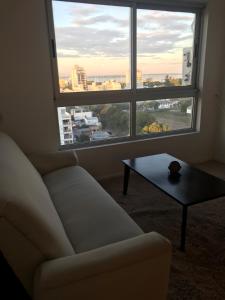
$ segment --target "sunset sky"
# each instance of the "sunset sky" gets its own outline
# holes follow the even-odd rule
[[[59,77],[70,76],[73,65],[77,64],[83,66],[88,76],[115,75],[125,75],[129,69],[130,53],[130,8],[124,7],[86,4],[58,1],[53,1],[53,9],[57,51],[59,73]],[[174,73],[182,73],[183,48],[193,46],[193,32],[195,19],[195,15],[191,13],[166,12],[149,10],[138,10],[137,15],[137,67],[145,74]]]

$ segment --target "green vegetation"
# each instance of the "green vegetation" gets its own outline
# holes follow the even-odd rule
[[[137,112],[137,134],[139,134],[151,132],[159,132],[175,130],[189,128],[191,127],[191,115],[185,114],[179,111],[159,110],[158,111],[146,112]]]
[[[100,119],[102,123],[103,128],[107,128],[107,131],[109,131],[114,135],[120,135],[118,136],[124,135],[128,135],[129,133],[129,114],[127,110],[127,105],[124,107],[126,107],[126,111],[122,109],[122,108],[119,104],[114,105],[112,104],[107,107],[104,108],[104,112],[102,109]]]
[[[81,143],[87,142],[91,141],[90,140],[89,136],[85,134],[81,134],[79,138],[76,140]]]
[[[187,114],[187,108],[192,105],[192,100],[190,99],[186,99],[188,100],[182,100],[180,103],[180,108],[181,112]]]
[[[153,123],[155,120],[155,118],[151,113],[143,111],[137,111],[136,120],[136,125],[137,133],[141,133],[144,127],[149,124]]]
[[[166,76],[163,82],[159,81],[153,81],[151,80],[153,79],[149,78],[144,82],[144,86],[149,88],[158,87],[164,87],[181,86],[182,84],[182,79],[180,78],[173,78],[172,76],[166,75]]]
[[[160,123],[157,121],[155,122],[154,122],[145,126],[142,130],[143,133],[157,133],[166,132],[170,130],[168,125],[166,124]]]
[[[170,130],[175,130],[179,129],[190,128],[191,124],[191,115],[187,115],[181,112],[177,111],[158,111],[152,113],[155,118],[158,122],[163,124],[168,125]]]
[[[143,101],[137,102],[136,127],[137,134],[156,133],[164,132],[188,128],[192,127],[191,126],[192,115],[187,112],[187,108],[192,105],[192,98],[186,98],[184,99],[177,99],[170,108],[159,109],[160,101],[153,100],[149,101]],[[101,130],[106,131],[115,137],[120,137],[129,135],[130,123],[129,105],[126,103],[118,103],[116,104],[106,104],[83,106],[84,110],[93,112],[93,116],[96,116],[101,124],[98,129],[89,127],[92,130],[97,130],[101,127]],[[89,134],[83,133],[78,139],[78,142],[89,142]],[[82,124],[84,125],[79,128],[84,129],[90,126]]]

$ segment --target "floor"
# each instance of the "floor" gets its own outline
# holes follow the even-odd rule
[[[225,198],[209,201],[193,206],[189,210],[186,253],[182,253],[179,249],[180,239],[181,207],[169,197],[137,175],[133,174],[130,179],[129,187],[127,196],[122,195],[122,187],[123,177],[119,177],[103,180],[100,183],[127,212],[142,229],[144,232],[157,231],[166,237],[171,241],[173,248],[173,254],[168,299],[171,300],[225,300]],[[213,161],[197,165],[197,167],[220,178],[225,179],[225,165]]]

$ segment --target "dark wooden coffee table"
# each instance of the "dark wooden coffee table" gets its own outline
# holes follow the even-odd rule
[[[163,154],[153,155],[124,160],[122,161],[124,165],[124,181],[123,192],[125,196],[127,193],[130,170],[132,170],[141,176],[149,182],[171,197],[182,206],[181,243],[180,247],[182,251],[185,251],[186,229],[188,207],[203,202],[225,196],[225,181],[218,178],[205,172],[195,168],[184,162],[168,154],[164,153]],[[180,176],[175,177],[171,177],[168,168],[169,163],[175,160],[181,164]]]

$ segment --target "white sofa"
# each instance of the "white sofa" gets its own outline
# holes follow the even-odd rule
[[[30,158],[34,167],[12,139],[4,133],[0,133],[0,250],[32,298],[36,300],[55,300],[94,299],[98,300],[133,299],[151,299],[155,300],[166,299],[171,256],[171,246],[168,240],[156,233],[144,233],[126,213],[104,190],[91,175],[78,165],[78,161],[74,151],[64,151],[53,154],[34,155]]]

